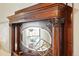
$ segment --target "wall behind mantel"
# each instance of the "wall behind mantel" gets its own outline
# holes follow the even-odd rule
[[[10,36],[9,31],[10,33],[9,28],[9,21],[8,23],[9,19],[8,21],[7,16],[9,16],[13,14],[14,14],[15,11],[28,7],[34,5],[38,3],[33,4],[35,3],[0,3],[0,43],[1,41],[0,48],[1,48],[7,51],[10,51],[10,39],[11,41],[9,34]]]

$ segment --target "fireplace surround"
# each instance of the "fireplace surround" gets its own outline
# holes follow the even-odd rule
[[[73,54],[73,43],[72,39],[73,41],[72,34],[73,36],[72,25],[72,21],[71,17],[72,13],[72,7],[69,6],[65,4],[61,3],[41,3],[34,5],[30,7],[20,10],[16,11],[14,15],[8,16],[9,20],[9,24],[11,29],[11,35],[12,33],[11,38],[12,36],[11,43],[11,53],[12,57],[13,55],[24,56],[58,56],[67,55],[69,56]]]

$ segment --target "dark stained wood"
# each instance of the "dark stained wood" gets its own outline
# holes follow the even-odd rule
[[[10,25],[11,27],[11,34],[12,32],[11,37],[12,37],[11,44],[11,54],[12,56],[14,51],[15,53],[15,25],[14,24]]]
[[[19,56],[20,48],[20,43],[19,45],[20,42],[20,38],[21,40],[20,35],[20,24],[17,24],[17,53]]]
[[[66,47],[65,45],[66,50],[64,51],[66,51],[66,55],[74,55],[72,54],[73,52],[73,36],[72,27],[73,29],[72,23],[73,25],[71,17],[72,9],[73,8],[67,7],[66,8],[66,17],[64,29],[65,31],[64,30],[65,34],[64,32],[65,37],[64,35],[65,39],[64,37],[65,41],[65,43]]]
[[[63,6],[65,4],[61,3],[57,4],[59,3],[44,3],[46,4],[42,3],[40,3],[35,5],[34,5],[20,10],[16,11],[15,14],[17,14],[23,12],[28,12],[38,10],[42,10],[47,9],[53,7],[57,5],[58,6]]]
[[[60,24],[60,30],[59,28],[60,34],[59,38],[60,36],[60,41],[59,39],[60,43],[60,56],[64,56],[65,55],[65,51],[64,48],[65,50],[64,46],[65,48],[64,41],[65,43],[64,38],[64,23]]]
[[[53,41],[54,41],[53,44],[54,42],[53,47],[54,51],[53,49],[53,55],[56,56],[60,56],[61,52],[60,51],[62,46],[61,45],[62,37],[61,39],[62,35],[59,35],[63,32],[60,31],[62,30],[61,27],[62,29],[61,24],[55,24],[54,27],[54,34],[53,38],[54,36]]]
[[[15,14],[17,14],[23,12],[27,12],[35,10],[42,8],[44,8],[52,5],[52,3],[48,3],[44,4],[43,3],[39,3],[39,4],[34,5],[20,10],[16,11]]]
[[[14,57],[15,56],[20,56],[15,52],[13,52]]]
[[[8,17],[10,20],[9,19],[10,23],[11,24],[20,24],[24,22],[36,21],[43,20],[48,20],[49,19],[51,21],[58,19],[59,20],[63,19],[65,23],[61,24],[54,24],[54,27],[52,25],[52,35],[51,33],[52,39],[52,45],[51,49],[52,55],[56,56],[61,55],[65,55],[69,56],[73,55],[73,23],[71,17],[72,12],[72,8],[70,6],[60,3],[41,3],[43,4],[39,4],[26,8],[15,12],[15,15],[10,16]],[[12,50],[11,48],[12,56],[14,51],[15,53],[15,37],[14,39],[15,35],[15,32],[14,27],[15,29],[14,25],[12,25],[12,43],[11,41],[12,45]],[[18,54],[17,52],[18,55],[20,51],[21,53],[19,45],[20,41],[20,26],[19,25],[15,25],[17,26],[17,34],[18,32],[17,37],[17,50]],[[53,34],[53,30],[54,28],[54,33]]]
[[[37,10],[31,10],[33,11],[19,13],[8,17],[10,20],[10,22],[16,22],[21,19],[21,23],[23,19],[24,20],[25,18],[26,22],[30,21],[39,20],[40,20],[52,18],[60,18],[64,16],[64,9],[65,5],[60,3],[61,4],[52,4],[50,8],[50,6],[47,6],[49,7],[42,10],[41,8],[43,7],[39,8],[41,10],[35,9]],[[46,5],[46,4],[45,3],[45,5]],[[24,21],[24,22],[25,22],[25,21]]]
[[[59,41],[59,27],[55,26],[54,29],[54,54],[55,56],[59,55],[59,45],[58,47]]]

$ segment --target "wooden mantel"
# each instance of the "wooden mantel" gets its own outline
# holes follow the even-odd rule
[[[54,18],[58,18],[65,17],[66,11],[65,12],[66,8],[66,5],[61,3],[57,4],[59,3],[52,3],[54,4],[50,3],[47,3],[43,4],[45,3],[41,3],[36,5],[20,10],[15,12],[15,15],[14,15],[8,17],[10,21],[10,22],[14,23],[12,22],[23,22],[28,21],[33,21],[33,19],[36,20],[49,19],[50,17],[50,19]],[[70,8],[69,5],[68,7]],[[23,21],[22,20],[23,18]],[[29,19],[30,19],[31,20],[29,20]],[[18,21],[18,20],[19,20],[20,21]]]
[[[72,7],[69,6],[65,4],[61,3],[41,3],[34,5],[30,7],[26,8],[16,11],[15,10],[15,14],[10,16],[8,16],[9,22],[11,26],[12,30],[12,52],[11,50],[13,56],[13,53],[15,53],[15,48],[14,50],[15,44],[14,46],[15,42],[15,37],[14,39],[15,35],[15,27],[17,27],[17,33],[19,33],[19,34],[16,35],[18,36],[17,39],[18,40],[17,43],[18,47],[17,48],[19,51],[19,42],[20,36],[19,38],[20,35],[20,25],[17,24],[21,24],[25,22],[36,21],[44,20],[48,20],[53,21],[53,20],[57,22],[58,21],[64,21],[64,25],[63,23],[62,26],[57,25],[54,27],[55,29],[53,35],[54,33],[55,37],[54,39],[55,41],[53,42],[57,42],[56,41],[55,39],[59,39],[60,41],[60,38],[55,35],[57,35],[59,34],[60,37],[60,33],[62,30],[63,35],[62,33],[63,39],[63,44],[62,42],[63,49],[63,53],[61,48],[61,51],[58,52],[58,49],[56,49],[61,47],[54,47],[54,51],[53,49],[54,53],[55,51],[54,55],[59,55],[56,53],[62,52],[59,54],[64,55],[70,56],[73,55],[73,24],[71,16],[72,14]],[[56,43],[55,45],[61,43],[58,41],[60,43]],[[51,28],[53,29],[53,27]],[[57,32],[58,30],[58,33]]]

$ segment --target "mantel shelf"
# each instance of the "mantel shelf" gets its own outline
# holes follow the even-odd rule
[[[71,7],[64,5],[66,4],[58,3],[60,4],[54,3],[55,4],[50,3],[52,4],[44,3],[46,4],[43,3],[41,4],[38,4],[31,7],[26,8],[18,11],[16,11],[15,15],[10,16],[8,17],[11,24],[12,23],[18,23],[20,22],[18,21],[23,22],[27,21],[26,22],[32,21],[36,20],[34,21],[39,20],[50,19],[57,18],[61,18],[65,17],[66,13],[67,10],[65,10],[67,6],[68,10],[69,9],[71,9]],[[38,5],[39,7],[40,8],[37,7]],[[34,7],[36,8],[31,8]],[[41,6],[42,5],[42,8]],[[21,21],[21,20],[22,20],[23,21]]]

